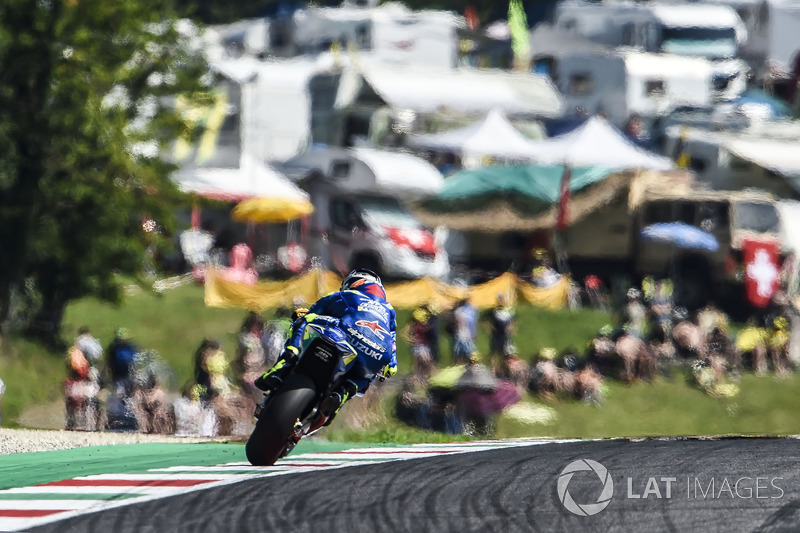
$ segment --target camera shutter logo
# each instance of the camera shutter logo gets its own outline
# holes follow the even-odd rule
[[[569,511],[574,514],[581,516],[591,516],[600,512],[606,508],[610,502],[613,495],[613,482],[611,476],[603,465],[591,459],[580,459],[568,464],[560,474],[557,483],[557,494],[562,504]],[[579,504],[574,501],[568,490],[568,485],[575,473],[582,471],[593,471],[604,485],[596,503]]]

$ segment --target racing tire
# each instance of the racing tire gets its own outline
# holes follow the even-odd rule
[[[298,419],[302,419],[310,410],[311,405],[317,394],[313,381],[307,376],[300,374],[291,374],[277,391],[276,397],[270,400],[261,412],[255,427],[246,444],[246,455],[249,462],[255,466],[271,466],[279,459],[289,443],[289,438]]]

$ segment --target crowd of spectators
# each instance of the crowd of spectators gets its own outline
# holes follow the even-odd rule
[[[254,407],[264,395],[253,386],[253,381],[275,363],[291,327],[292,314],[288,308],[278,308],[271,320],[266,321],[257,313],[249,312],[236,335],[236,355],[231,361],[217,338],[202,339],[194,354],[192,378],[184,384],[178,397],[168,392],[175,376],[168,364],[153,350],[143,349],[124,327],[117,328],[110,344],[104,349],[87,327],[82,327],[66,355],[67,377],[64,383],[66,411],[66,429],[89,431],[137,431],[147,433],[212,436],[217,435],[243,435],[250,432]]]
[[[398,417],[417,426],[456,433],[464,431],[486,432],[491,430],[490,418],[526,394],[547,398],[571,398],[601,406],[607,392],[607,379],[613,379],[625,383],[653,380],[658,375],[689,374],[700,389],[715,397],[735,397],[742,373],[787,375],[798,362],[790,353],[793,309],[781,291],[777,293],[768,307],[755,310],[745,324],[737,325],[712,301],[693,312],[675,304],[673,281],[646,276],[641,285],[629,286],[620,302],[615,306],[600,279],[587,278],[581,300],[596,308],[613,311],[614,321],[602,327],[583,349],[571,348],[559,351],[549,346],[526,358],[519,357],[514,341],[516,314],[503,295],[499,295],[495,306],[479,316],[467,299],[458,303],[453,310],[443,313],[444,330],[451,338],[453,367],[443,367],[428,354],[434,349],[427,340],[432,306],[423,306],[413,312],[405,331],[412,346],[413,373],[405,379],[396,403]],[[489,349],[485,355],[475,351],[475,324],[483,322],[488,327]],[[508,395],[510,383],[517,395]],[[542,271],[550,266],[543,262],[538,267]]]

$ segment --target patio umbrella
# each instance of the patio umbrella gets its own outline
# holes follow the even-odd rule
[[[646,240],[662,243],[685,249],[702,250],[712,252],[719,249],[719,243],[714,235],[697,227],[681,222],[670,222],[668,223],[657,223],[649,225],[641,230],[641,236]]]
[[[273,223],[281,223],[291,221],[313,213],[314,209],[313,205],[307,200],[273,197],[257,197],[244,200],[235,207],[232,214],[233,219],[240,222]]]

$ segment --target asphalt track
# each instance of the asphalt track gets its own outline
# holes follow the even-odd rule
[[[435,532],[590,531],[800,531],[800,440],[739,438],[716,440],[649,440],[637,442],[618,440],[528,446],[257,479],[75,517],[36,528],[30,531],[122,533],[199,531],[240,532],[250,531]],[[566,509],[558,495],[558,479],[567,465],[584,458],[597,462],[607,469],[613,482],[613,495],[606,508],[591,516],[577,516]],[[589,469],[566,479],[566,493],[578,504],[595,504],[602,493],[603,481]]]

